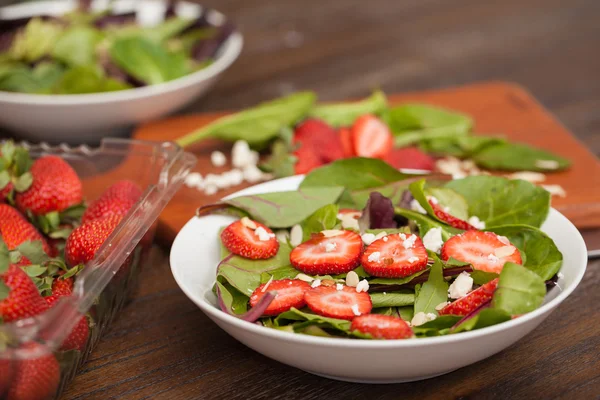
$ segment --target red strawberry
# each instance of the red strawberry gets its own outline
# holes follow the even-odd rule
[[[279,248],[279,243],[271,229],[264,225],[252,220],[247,219],[235,221],[222,231],[221,238],[223,245],[234,254],[247,258],[254,259],[267,259],[276,255]]]
[[[10,195],[14,188],[12,182],[8,182],[4,188],[0,189],[0,203],[2,203],[6,201],[6,200]]]
[[[4,272],[0,273],[0,285],[3,284],[9,288],[8,296],[5,298],[0,298],[0,315],[5,323],[6,323],[34,316],[46,311],[48,307],[42,296],[40,295],[36,286],[30,277],[19,267],[15,265],[10,265]]]
[[[343,286],[341,290],[337,290],[337,286],[321,286],[311,289],[306,292],[304,297],[307,305],[312,311],[320,315],[327,317],[351,320],[357,316],[370,313],[372,309],[372,304],[370,296],[367,292],[357,292],[354,287]]]
[[[29,189],[22,193],[17,193],[15,200],[17,207],[23,212],[30,211],[34,215],[39,216],[56,211],[60,212],[70,207],[81,203],[83,199],[82,184],[78,176],[69,164],[61,158],[57,156],[44,156],[33,163],[30,171],[33,177],[33,183]]]
[[[325,164],[320,158],[316,151],[311,147],[307,144],[303,144],[293,153],[297,157],[297,161],[294,168],[296,174],[306,174],[315,169]]]
[[[281,280],[276,280],[260,285],[253,293],[250,298],[250,304],[253,308],[267,291],[276,291],[277,295],[264,312],[264,315],[274,316],[286,311],[293,307],[298,309],[305,306],[304,295],[307,290],[311,289],[311,286],[306,282],[296,279],[285,279]]]
[[[60,367],[58,362],[54,355],[50,353],[45,353],[42,355],[33,356],[33,358],[23,359],[16,362],[13,380],[7,395],[7,400],[44,399],[53,398],[60,381]],[[23,346],[31,350],[31,352],[42,351],[40,344],[32,342]]]
[[[295,170],[297,174],[306,173],[318,166],[344,157],[344,154],[340,137],[335,130],[323,121],[316,119],[307,119],[297,126],[294,133],[294,143],[300,147],[294,153],[298,158]]]
[[[349,214],[353,214],[359,216],[357,217],[358,219],[361,215],[363,213],[359,210],[352,209],[348,208],[341,208],[343,209],[339,209],[338,214],[343,214],[341,215]]]
[[[353,148],[357,156],[364,157],[383,158],[393,149],[393,137],[387,125],[378,118],[371,114],[367,114],[358,118],[352,127]]]
[[[354,232],[345,230],[337,232],[336,236],[326,236],[322,234],[315,235],[307,241],[294,248],[290,254],[290,262],[297,269],[307,274],[314,275],[339,274],[348,272],[354,269],[358,266],[363,246],[361,236]]]
[[[449,225],[455,228],[463,230],[477,230],[472,225],[465,221],[455,217],[447,212],[444,211],[441,206],[432,200],[428,200],[428,201],[434,212],[437,218],[443,221]]]
[[[452,257],[457,260],[471,264],[473,268],[487,272],[500,273],[503,267],[506,262],[512,262],[518,264],[522,264],[522,259],[519,250],[506,239],[491,232],[484,232],[475,230],[471,230],[452,237],[445,242],[441,250],[441,258],[446,261]]]
[[[47,254],[50,254],[52,250],[47,242],[40,232],[20,214],[18,210],[6,204],[0,204],[0,236],[6,244],[9,250],[13,250],[22,243],[29,241],[40,241],[44,250]]]
[[[491,299],[498,284],[498,277],[492,281],[488,282],[465,296],[447,305],[439,311],[439,315],[452,315],[465,316],[473,311],[477,308]]]
[[[64,351],[71,350],[75,350],[84,351],[89,335],[89,326],[87,317],[83,316],[78,322],[62,344],[60,349]],[[55,279],[52,285],[52,295],[44,298],[51,308],[61,297],[71,295],[73,287],[73,278],[61,279]]]
[[[415,169],[432,171],[435,167],[435,161],[432,157],[415,147],[408,147],[406,148],[394,149],[382,159],[395,168],[399,169],[403,168],[408,169]]]
[[[92,221],[86,223],[73,230],[66,241],[65,248],[65,257],[67,262],[70,266],[74,266],[85,263],[93,259],[98,250],[120,222],[121,217],[117,216],[111,216],[106,218]]]
[[[338,133],[342,145],[342,149],[344,158],[348,158],[353,157],[356,155],[354,150],[351,130],[348,128],[339,128]]]
[[[82,223],[101,218],[107,217],[112,215],[125,216],[132,207],[141,197],[142,191],[139,185],[130,181],[124,180],[116,183],[111,186],[94,202],[88,207],[82,218]]]
[[[388,278],[396,278],[407,277],[427,268],[427,261],[428,257],[427,252],[421,240],[417,235],[400,233],[388,235],[371,243],[367,248],[361,258],[361,263],[366,272],[372,276]]]
[[[412,330],[406,322],[400,318],[385,315],[373,314],[369,314],[365,315],[359,316],[352,320],[351,329],[353,331],[358,331],[363,334],[369,334],[375,339],[405,339],[413,336]]]
[[[17,363],[17,361],[9,358],[0,358],[0,398],[4,398],[3,396],[7,393],[10,386],[13,378],[13,374]]]

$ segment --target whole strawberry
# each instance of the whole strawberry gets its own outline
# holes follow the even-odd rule
[[[29,212],[36,216],[42,216],[52,212],[61,212],[82,202],[83,198],[82,183],[76,173],[70,165],[60,157],[51,155],[42,157],[35,161],[30,170],[33,178],[33,182],[30,188],[26,191],[22,193],[17,193],[15,200],[18,209],[25,213]]]
[[[9,250],[13,250],[18,246],[25,242],[29,241],[33,242],[37,241],[41,242],[43,250],[48,254],[51,254],[52,250],[43,235],[30,223],[25,218],[19,211],[7,204],[0,204],[0,236],[6,244]]]
[[[93,259],[98,250],[114,230],[122,218],[119,216],[111,216],[106,218],[97,220],[93,220],[83,224],[72,231],[66,242],[65,249],[65,257],[67,262],[70,266],[74,266],[85,263]]]
[[[37,315],[47,310],[48,306],[43,297],[39,294],[38,289],[30,277],[19,267],[15,265],[5,266],[0,265],[0,316],[6,324],[7,323]]]
[[[13,373],[13,378],[6,398],[9,400],[42,399],[47,399],[52,397],[56,391],[60,380],[60,366],[55,356],[51,353],[46,353],[34,357],[17,361]],[[22,347],[30,349],[32,352],[43,351],[40,344],[31,342]]]
[[[16,147],[12,141],[6,141],[0,147],[0,203],[7,201],[13,197],[14,192],[22,192],[28,189],[31,185],[32,181],[32,177],[29,171],[32,162],[30,158],[27,150],[21,147]]]
[[[84,214],[82,219],[82,223],[114,215],[124,217],[141,196],[142,191],[139,185],[131,181],[125,180],[116,183],[111,186],[95,201],[90,205]]]

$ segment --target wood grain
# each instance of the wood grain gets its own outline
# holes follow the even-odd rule
[[[251,0],[207,0],[202,3],[221,10],[235,19],[245,35],[244,53],[209,95],[183,111],[191,113],[237,109],[295,90],[314,89],[325,100],[363,97],[377,86],[389,93],[447,87],[483,80],[509,80],[523,85],[596,154],[600,154],[600,51],[600,3],[596,0],[510,0],[491,2],[472,0],[369,0],[291,0],[285,1]],[[90,361],[64,394],[63,399],[193,399],[460,399],[600,399],[600,323],[600,261],[591,262],[581,285],[538,329],[512,347],[487,360],[435,379],[408,384],[375,386],[343,383],[316,377],[262,357],[223,333],[180,291],[171,277],[166,250],[156,248],[138,293],[91,356]]]

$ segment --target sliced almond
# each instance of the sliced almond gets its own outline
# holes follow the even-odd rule
[[[562,197],[566,197],[566,192],[562,186],[556,184],[552,184],[550,185],[541,185],[542,187],[552,195]]]
[[[241,220],[242,225],[243,225],[248,228],[254,230],[258,227],[255,222],[251,220],[247,217],[243,217]]]
[[[332,286],[336,285],[336,281],[329,279],[325,279],[321,281],[321,285],[326,286]]]
[[[536,167],[544,169],[554,170],[559,168],[560,165],[558,161],[554,160],[547,160],[539,159],[535,161],[535,163]]]
[[[516,248],[515,247],[511,245],[512,246],[505,246],[498,248],[494,251],[495,256],[499,258],[502,258],[507,257],[511,255],[515,252]]]
[[[298,273],[294,279],[297,279],[306,282],[310,283],[311,282],[315,279],[312,277],[302,273]]]
[[[345,280],[346,286],[352,287],[356,287],[358,284],[360,280],[359,277],[356,272],[352,271],[351,271],[347,273],[346,278],[346,282]]]
[[[329,237],[327,238],[338,236],[344,233],[344,231],[342,230],[324,230],[320,232],[326,237]]]
[[[527,181],[533,183],[538,183],[542,182],[546,180],[546,176],[542,173],[538,172],[526,171],[520,171],[508,175],[507,177],[511,179],[518,179]]]
[[[303,234],[303,230],[301,226],[297,224],[292,227],[290,234],[290,244],[295,247],[296,246],[300,245],[302,242]]]

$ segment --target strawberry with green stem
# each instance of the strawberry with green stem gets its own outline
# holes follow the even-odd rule
[[[137,183],[127,180],[123,180],[117,182],[109,187],[100,197],[89,206],[83,215],[82,219],[82,223],[103,218],[113,215],[124,217],[129,211],[138,201],[142,195],[142,190]]]
[[[0,147],[0,202],[12,202],[15,193],[21,193],[29,189],[32,183],[32,174],[29,172],[32,162],[28,152],[25,148],[16,146],[12,141],[6,141]]]

